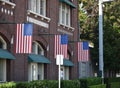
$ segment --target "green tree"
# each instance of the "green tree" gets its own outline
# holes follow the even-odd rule
[[[120,22],[120,0],[116,0],[116,1],[106,4],[105,3],[104,14],[104,60],[105,70],[107,73],[111,73],[108,75],[113,76],[115,76],[116,72],[120,71],[120,65],[119,67],[120,59],[120,46],[119,48],[120,40],[120,24],[119,26]]]
[[[119,48],[120,40],[120,0],[114,0],[114,2],[104,3],[103,6],[104,19],[103,24],[103,32],[104,54],[104,68],[107,75],[111,76],[115,76],[116,72],[120,71],[120,65],[119,67],[120,59],[120,46]],[[98,40],[99,42],[98,33],[99,35],[98,30],[98,0],[79,0],[79,3],[83,3],[80,6],[79,14],[80,26],[80,39],[83,40],[88,40],[94,43],[94,48],[91,49],[91,55],[92,61],[94,64],[95,65],[96,61],[98,64],[99,56],[99,49]]]

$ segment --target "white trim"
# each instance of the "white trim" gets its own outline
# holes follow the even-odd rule
[[[49,28],[49,24],[38,20],[31,17],[27,16],[27,21],[30,22],[34,23],[41,26],[46,27],[44,28]]]
[[[64,80],[69,80],[69,67],[63,66],[62,65],[60,69],[64,70],[62,71],[61,72],[61,78]]]
[[[71,22],[70,10],[70,6],[67,5],[63,3],[60,3],[59,6],[59,23],[62,24],[69,26],[72,24],[70,24]]]
[[[38,63],[38,73],[40,77],[38,80],[44,80],[44,64],[40,63]]]
[[[44,80],[44,64],[38,63],[29,63],[28,66],[28,81],[37,80]],[[38,75],[42,77],[38,78]],[[33,69],[32,67],[33,65]]]
[[[73,33],[67,31],[62,29],[57,29],[57,31],[63,33],[73,36]]]
[[[72,27],[61,23],[57,25],[60,26],[60,25],[63,26],[63,27],[68,29],[69,30],[74,31],[76,29]]]
[[[0,36],[0,39],[3,44],[3,47],[1,48],[6,49],[7,48],[7,44],[5,40]]]
[[[4,6],[6,4],[13,6],[11,7],[13,8],[17,5],[9,1],[4,0],[0,0]]]
[[[36,16],[40,16],[39,15],[41,16],[42,15],[44,19],[46,16],[46,0],[29,0],[28,5],[28,10],[29,10],[37,14]],[[48,18],[48,20],[49,20],[49,19]]]
[[[29,81],[36,80],[37,80],[37,63],[29,63],[28,68],[28,79]],[[35,68],[32,68],[33,65]]]
[[[51,19],[45,16],[41,15],[40,14],[35,12],[31,10],[27,10],[28,14],[34,14],[36,18],[37,17],[41,17],[43,19],[47,20],[49,23]]]
[[[41,51],[40,55],[44,55],[44,50],[40,44],[38,42],[34,41],[32,42],[36,45],[32,45],[36,47],[32,47],[34,48],[33,51],[34,49],[33,53],[36,54],[38,54],[39,50],[38,52],[38,48],[42,49],[41,50]]]
[[[64,67],[64,71],[65,77],[64,78],[65,80],[69,80],[69,67],[65,66],[67,67]]]

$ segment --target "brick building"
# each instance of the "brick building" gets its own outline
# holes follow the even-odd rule
[[[74,41],[78,41],[78,0],[0,0],[0,81],[29,81],[33,80],[54,79],[58,79],[58,67],[56,64],[56,60],[54,57],[54,35],[57,34],[67,34],[69,40],[67,53],[68,57],[68,59],[64,59],[64,64],[60,67],[63,69],[64,75],[63,79],[69,80],[70,79],[74,79],[78,78],[78,66],[76,50],[76,43],[75,45]],[[15,46],[16,26],[17,23],[26,23],[29,22],[33,23],[33,33],[32,54],[16,54],[14,51]]]

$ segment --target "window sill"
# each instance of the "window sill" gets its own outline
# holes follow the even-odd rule
[[[13,8],[17,5],[9,1],[4,0],[0,0],[2,3],[2,5],[8,4],[9,5]]]
[[[0,81],[0,83],[5,83],[7,81]]]
[[[28,10],[28,14],[32,14],[36,16],[34,17],[41,17],[42,20],[47,20],[49,23],[51,19],[42,15],[39,14],[30,10]]]
[[[72,31],[76,30],[72,27],[64,24],[59,23],[61,24],[58,24],[58,26],[62,26],[63,28],[67,28],[67,29]]]

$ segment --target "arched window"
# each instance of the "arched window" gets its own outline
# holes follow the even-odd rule
[[[41,45],[37,42],[33,42],[32,47],[32,52],[33,54],[37,54],[44,55],[44,50]]]
[[[0,48],[5,49],[6,49],[7,45],[4,39],[0,36]]]

